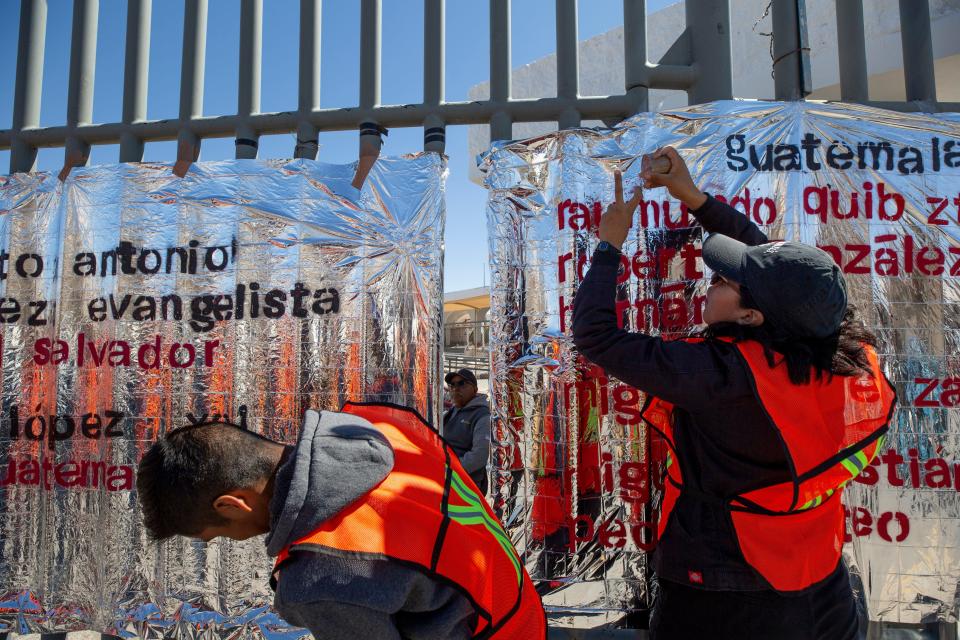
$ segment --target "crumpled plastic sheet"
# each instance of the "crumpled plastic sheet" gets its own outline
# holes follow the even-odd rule
[[[0,629],[24,633],[86,629],[139,638],[301,638],[309,635],[284,623],[271,608],[270,563],[260,540],[201,543],[178,538],[159,545],[149,542],[141,525],[134,475],[139,456],[165,431],[193,422],[224,418],[283,442],[295,442],[305,408],[336,410],[347,400],[391,402],[411,406],[432,422],[439,415],[441,382],[442,249],[446,160],[435,153],[378,160],[361,192],[350,187],[354,166],[305,161],[231,161],[194,164],[184,179],[173,176],[170,164],[127,164],[74,169],[64,184],[45,172],[0,177],[0,304],[3,401],[0,419]]]
[[[571,303],[594,249],[599,215],[613,199],[613,169],[622,168],[627,195],[639,184],[640,156],[667,144],[679,148],[700,188],[726,199],[765,228],[769,237],[823,245],[844,267],[852,301],[878,336],[884,369],[896,386],[900,403],[883,454],[844,494],[848,511],[846,556],[852,567],[855,588],[872,621],[914,624],[956,621],[960,586],[960,362],[960,118],[955,114],[901,114],[858,105],[810,102],[725,101],[656,114],[640,114],[609,130],[573,129],[522,141],[496,143],[480,160],[487,188],[491,275],[491,321],[494,501],[515,543],[522,550],[554,624],[580,627],[641,624],[656,589],[650,561],[660,491],[657,445],[638,418],[645,396],[605,374],[577,353],[570,338]],[[696,332],[708,275],[700,257],[701,231],[665,189],[646,191],[623,251],[631,262],[617,293],[624,327],[675,338]]]

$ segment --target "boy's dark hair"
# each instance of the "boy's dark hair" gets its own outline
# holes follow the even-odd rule
[[[863,344],[877,347],[877,337],[861,322],[854,306],[849,304],[837,333],[825,339],[802,339],[785,335],[767,321],[758,327],[747,327],[732,323],[717,323],[706,328],[702,335],[707,338],[732,337],[735,341],[754,340],[763,346],[766,358],[771,367],[775,366],[778,353],[785,359],[790,380],[793,384],[807,384],[813,376],[817,380],[834,375],[849,376],[865,373],[873,375]],[[741,288],[741,305],[747,308],[756,308],[750,296]]]
[[[217,422],[183,427],[170,432],[151,446],[138,465],[137,490],[145,527],[154,540],[163,540],[176,535],[195,536],[208,526],[224,524],[225,520],[212,507],[216,498],[234,489],[250,487],[273,472],[277,459],[274,453],[278,443],[231,424]]]

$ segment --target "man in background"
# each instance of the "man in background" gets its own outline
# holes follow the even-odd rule
[[[471,370],[464,368],[446,375],[445,380],[453,406],[443,414],[442,436],[458,456],[464,469],[474,481],[484,495],[488,491],[488,481],[486,468],[488,460],[490,441],[490,412],[486,394],[478,393],[477,378]]]

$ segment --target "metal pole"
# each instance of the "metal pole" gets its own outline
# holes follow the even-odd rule
[[[445,89],[445,0],[425,0],[424,11],[424,104],[439,106],[444,101]],[[424,151],[443,153],[445,149],[445,122],[436,114],[432,114],[424,120]]]
[[[512,118],[505,105],[510,100],[511,88],[511,0],[490,0],[490,100],[501,107],[493,115],[490,120],[490,141],[503,140],[512,138]]]
[[[837,19],[837,32],[843,36],[838,39],[839,68],[841,91],[841,100],[849,102],[866,102],[869,96],[864,31],[863,0],[835,0]]]
[[[202,115],[203,107],[204,72],[207,18],[208,14],[208,0],[186,0],[185,10],[181,76],[179,117],[181,122],[178,137],[179,146],[183,151],[178,151],[178,156],[185,152],[189,158],[196,159],[199,153],[199,139],[191,129],[188,121]]]
[[[430,105],[439,105],[444,101],[445,84],[445,0],[425,0],[424,23],[424,103]]]
[[[309,114],[320,106],[320,88],[321,50],[320,41],[322,14],[322,0],[301,0],[300,7],[299,89],[298,98],[298,108],[299,120],[296,131],[297,141],[293,157],[300,158],[315,159],[318,151],[318,130],[309,120]]]
[[[773,39],[773,66],[775,81],[775,95],[777,100],[799,100],[809,93],[809,74],[808,51],[804,51],[806,39],[805,13],[803,9],[803,0],[773,0],[772,5]]]
[[[906,100],[935,103],[937,98],[934,70],[929,0],[900,0],[899,5],[901,25],[901,33],[906,95]]]
[[[686,20],[690,31],[691,58],[697,71],[695,83],[688,89],[688,101],[692,104],[732,98],[732,84],[729,0],[687,0],[685,7]]]
[[[557,56],[557,97],[575,100],[579,95],[579,68],[578,41],[577,0],[556,0],[556,34]],[[565,129],[580,126],[580,114],[574,107],[563,112],[558,120],[559,129]]]
[[[647,69],[646,11],[645,0],[623,0],[624,26],[625,87],[626,94],[636,103],[635,112],[649,111],[649,90]]]
[[[34,146],[60,146],[71,132],[93,144],[116,144],[124,132],[130,132],[147,141],[176,140],[183,127],[202,137],[232,137],[241,123],[237,114],[198,118],[183,124],[176,119],[150,121],[134,124],[113,123],[82,126],[73,132],[62,126],[28,129],[19,134],[6,130],[0,131],[0,148],[16,135]],[[503,104],[489,101],[447,102],[438,107],[420,104],[379,106],[369,113],[379,122],[394,127],[420,127],[430,114],[439,114],[448,125],[485,124],[505,108]],[[582,97],[574,102],[558,98],[519,99],[510,101],[508,108],[511,118],[517,122],[533,122],[556,121],[565,109],[576,108],[584,119],[597,120],[621,117],[631,109],[632,103],[625,95],[601,97]],[[308,116],[309,121],[319,129],[327,131],[357,130],[357,109],[332,108],[317,110]],[[250,117],[250,124],[262,135],[295,131],[300,117],[295,111],[274,113],[262,113]],[[916,103],[901,103],[899,109],[916,111]],[[960,103],[939,103],[940,108],[955,107]],[[882,103],[885,108],[892,103]]]
[[[181,120],[188,120],[202,115],[203,108],[204,72],[208,0],[186,0],[184,20],[184,33],[183,40],[179,115]]]
[[[13,127],[14,131],[38,127],[41,101],[47,7],[47,0],[22,0],[21,6],[13,115]],[[11,146],[10,173],[34,171],[36,162],[37,148],[14,135]]]
[[[370,109],[380,104],[381,74],[381,38],[382,32],[381,25],[382,13],[381,0],[361,0],[360,82],[360,98],[359,105],[361,109]]]
[[[382,143],[381,130],[372,110],[380,104],[381,76],[382,9],[381,0],[361,0],[360,85],[359,105],[360,111],[359,159],[356,173],[351,184],[356,188],[360,189],[378,157]]]
[[[74,128],[80,125],[90,124],[92,120],[99,0],[75,0],[73,8],[70,67],[66,116],[67,128]],[[74,136],[69,136],[66,140],[64,154],[64,162],[66,166],[84,166],[89,158],[90,145]]]
[[[147,104],[150,36],[152,0],[129,0],[127,16],[122,121],[126,124],[143,121],[147,119]],[[139,162],[143,159],[144,142],[129,131],[122,135],[120,143],[120,162]]]
[[[259,113],[260,109],[262,35],[263,0],[243,0],[241,7],[239,65],[238,114],[242,122],[251,115]],[[257,157],[259,134],[248,123],[238,128],[235,143],[235,158],[253,159]]]

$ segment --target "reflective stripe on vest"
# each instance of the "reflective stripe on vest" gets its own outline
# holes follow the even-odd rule
[[[839,561],[844,535],[844,522],[840,495],[844,486],[863,471],[880,451],[896,399],[893,388],[881,372],[875,350],[865,345],[873,375],[825,377],[805,385],[792,384],[783,361],[770,368],[761,344],[749,340],[733,344],[744,359],[753,377],[756,396],[782,441],[792,480],[751,490],[728,500],[728,510],[744,558],[777,591],[799,591],[830,575]],[[672,404],[652,397],[643,412],[645,420],[664,437],[670,449],[658,535],[664,536],[672,509],[682,491],[683,481],[674,446]]]
[[[471,601],[479,616],[474,638],[544,638],[546,633],[545,616],[540,599],[510,540],[454,454],[436,433],[410,409],[386,405],[347,404],[342,411],[364,418],[388,439],[394,451],[394,468],[381,483],[309,534],[285,547],[278,556],[274,573],[279,581],[283,564],[293,552],[322,552],[366,558],[389,558],[417,567],[440,582],[454,587]]]

